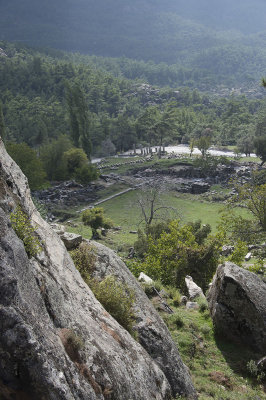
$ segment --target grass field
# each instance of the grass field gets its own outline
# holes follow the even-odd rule
[[[137,203],[138,198],[141,194],[139,190],[135,190],[105,202],[99,206],[105,209],[106,216],[112,219],[115,227],[121,227],[121,230],[112,230],[108,232],[107,237],[103,238],[103,242],[109,246],[117,250],[123,245],[132,246],[136,239],[137,235],[129,232],[137,231],[139,227],[144,226],[140,224],[142,218],[140,208]],[[217,224],[219,223],[221,212],[224,208],[224,203],[215,203],[204,201],[199,194],[198,196],[188,194],[184,194],[171,191],[161,195],[160,203],[165,206],[174,208],[174,210],[170,209],[163,214],[163,219],[168,219],[178,218],[184,223],[191,221],[201,220],[203,224],[210,224],[213,233],[217,233]],[[78,226],[69,228],[70,231],[82,234],[86,238],[91,238],[91,229],[84,226],[81,222],[80,214],[77,214],[77,219],[72,221]],[[115,188],[110,188],[102,192],[101,198],[109,196],[112,192],[116,194]],[[242,215],[247,217],[247,211],[239,208],[238,212]],[[119,185],[119,189],[123,189],[124,186]]]

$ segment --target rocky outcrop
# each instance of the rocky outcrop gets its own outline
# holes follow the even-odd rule
[[[190,301],[191,300],[193,300],[199,297],[201,297],[205,298],[204,294],[201,288],[194,282],[192,277],[190,276],[186,276],[185,278],[185,282],[188,292]]]
[[[33,195],[42,203],[44,203],[47,207],[52,206],[71,206],[84,203],[93,202],[97,200],[98,196],[96,195],[97,189],[99,189],[98,185],[91,183],[87,185],[81,185],[74,181],[68,181],[53,186],[49,188],[44,190],[34,191]]]
[[[162,370],[166,376],[170,384],[174,394],[182,394],[192,397],[196,396],[192,385],[187,367],[183,363],[176,347],[166,326],[161,318],[156,311],[138,283],[121,259],[117,256],[115,252],[108,248],[97,242],[88,242],[94,246],[97,255],[97,259],[95,266],[94,276],[102,279],[108,275],[113,275],[123,282],[126,282],[134,291],[136,295],[135,308],[135,312],[137,316],[137,327],[139,341],[140,343]]]
[[[162,371],[157,360],[153,360],[143,348],[107,313],[81,278],[59,237],[40,216],[32,203],[27,182],[21,171],[7,154],[0,139],[0,396],[1,400],[19,399],[66,400],[83,399],[89,400],[108,399],[119,400],[130,399],[135,400],[150,399],[165,400],[171,398],[171,382]],[[16,235],[10,224],[9,213],[19,204],[27,215],[41,243],[42,251],[39,255],[29,258],[25,251],[24,244]],[[184,392],[195,399],[195,394],[188,373],[184,378],[187,384],[181,383]],[[185,370],[179,358],[175,362],[181,366],[180,381]],[[169,351],[173,348],[169,344]]]
[[[213,321],[219,332],[235,342],[243,342],[248,346],[254,349],[258,354],[265,355],[266,343],[266,284],[256,275],[239,267],[232,263],[228,262],[219,266],[208,295],[208,300],[211,314]]]
[[[82,241],[82,237],[81,235],[67,232],[62,233],[64,234],[60,234],[61,239],[64,243],[67,249],[68,250],[72,250],[78,247],[79,245]]]

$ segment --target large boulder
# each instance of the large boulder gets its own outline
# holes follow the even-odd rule
[[[40,216],[31,200],[28,184],[22,172],[6,152],[0,138],[0,396],[1,400],[19,399],[68,400],[103,400],[146,399],[169,400],[172,394],[170,383],[156,361],[107,313],[81,278],[60,238]],[[42,252],[36,256],[28,257],[24,245],[11,227],[9,215],[16,205],[20,206],[34,228],[42,247]],[[183,385],[185,394],[195,397],[195,393],[187,374],[187,386]]]
[[[79,245],[82,241],[82,236],[78,234],[66,232],[63,232],[65,233],[59,235],[64,243],[67,249],[68,250],[72,250],[78,247]]]
[[[241,268],[229,261],[218,267],[218,268],[208,295],[208,300],[211,314],[214,324],[220,333],[232,340],[236,342],[243,342],[255,350],[258,354],[265,355],[266,345],[266,284],[255,274]]]
[[[135,312],[137,316],[137,322],[136,326],[139,342],[150,355],[164,373],[170,384],[174,395],[178,394],[187,396],[190,398],[197,398],[192,384],[188,369],[182,361],[177,348],[165,324],[134,277],[121,259],[117,255],[114,251],[97,242],[86,241],[94,246],[97,258],[95,265],[94,276],[101,279],[109,275],[114,275],[121,281],[126,283],[130,288],[134,290],[136,296],[135,307]]]
[[[201,288],[194,282],[192,277],[187,275],[185,278],[185,282],[188,292],[190,301],[191,300],[193,300],[199,297],[201,297],[205,298],[204,294]]]

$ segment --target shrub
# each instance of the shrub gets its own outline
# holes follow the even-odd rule
[[[91,227],[92,231],[92,238],[94,239],[98,239],[99,237],[99,233],[98,235],[97,229],[102,228],[108,229],[112,227],[113,223],[110,219],[105,217],[104,213],[104,209],[100,207],[96,207],[94,208],[85,210],[82,214],[82,222],[86,225]]]
[[[76,169],[74,175],[76,181],[82,184],[86,184],[92,181],[97,179],[99,174],[98,173],[97,169],[91,164],[87,165],[84,165]]]
[[[249,266],[248,269],[251,272],[258,274],[263,274],[261,275],[265,274],[264,268],[264,264],[263,259],[259,259],[255,261],[254,265]]]
[[[116,280],[115,276],[107,276],[101,281],[91,277],[96,259],[94,247],[86,243],[82,243],[77,249],[70,252],[72,258],[76,267],[84,280],[88,285],[98,300],[103,306],[117,321],[121,325],[130,333],[136,337],[133,327],[136,317],[133,309],[135,298],[134,292],[125,284]]]
[[[150,235],[155,241],[160,237],[163,232],[168,232],[170,231],[169,226],[170,220],[168,221],[163,221],[155,223],[146,227],[145,232],[140,229],[138,231],[138,238],[136,242],[134,244],[134,248],[137,254],[140,258],[143,258],[145,254],[148,250],[148,239]]]
[[[59,335],[67,353],[70,358],[73,362],[80,362],[81,360],[79,353],[84,347],[84,343],[83,339],[79,336],[75,334],[75,333],[72,329],[68,329],[64,328],[59,332]]]
[[[170,315],[167,318],[167,323],[169,327],[174,326],[176,328],[182,328],[184,326],[184,322],[183,318],[179,315],[175,313]]]
[[[80,168],[88,163],[88,159],[86,153],[80,148],[72,148],[63,153],[63,161],[65,162],[67,170],[67,173],[69,177],[73,177],[75,173],[76,169]]]
[[[181,301],[181,296],[179,292],[180,291],[176,291],[176,292],[172,300],[174,306],[177,307],[180,305]]]
[[[196,301],[199,305],[199,311],[203,313],[204,312],[207,310],[208,310],[208,304],[207,300],[203,296],[199,296],[196,300]]]
[[[87,243],[81,243],[77,249],[71,251],[70,254],[73,260],[76,267],[79,271],[82,277],[86,282],[89,281],[91,275],[94,269],[94,267],[96,259],[95,251],[94,247]]]
[[[151,297],[155,296],[155,293],[153,284],[144,283],[143,282],[142,287],[146,295],[150,298],[153,298]]]
[[[125,262],[128,268],[133,275],[134,275],[137,279],[142,271],[143,273],[143,269],[142,264],[140,261],[131,259],[132,260],[127,259]]]
[[[154,241],[152,237],[149,237],[149,245],[147,253],[141,269],[153,279],[160,279],[164,285],[174,285],[181,289],[185,289],[185,283],[184,279],[186,275],[192,276],[199,286],[206,290],[211,279],[216,270],[218,263],[221,244],[219,237],[208,237],[202,245],[198,244],[192,231],[192,227],[187,225],[181,226],[178,221],[173,221],[169,224],[170,232],[163,232],[158,240]]]
[[[242,267],[242,264],[246,255],[248,251],[248,247],[246,243],[240,240],[239,239],[235,246],[233,253],[228,257],[228,261],[230,261],[236,264],[240,267]]]
[[[14,212],[10,216],[11,224],[18,237],[22,240],[25,248],[25,250],[29,257],[33,257],[40,253],[42,249],[41,244],[35,233],[35,229],[30,223],[29,217],[22,210],[19,205]]]
[[[264,378],[266,377],[265,372],[261,371],[258,366],[256,362],[254,360],[250,360],[247,364],[247,370],[249,374],[259,382],[260,382],[266,379]]]
[[[176,287],[170,286],[167,287],[167,292],[171,300],[172,300],[172,304],[176,307],[178,307],[180,305],[181,301],[181,295],[179,291]]]
[[[13,143],[9,142],[7,145],[7,150],[10,155],[19,166],[28,179],[29,185],[32,190],[36,190],[43,189],[49,186],[49,185],[43,163],[37,155],[36,151],[32,149],[25,143]]]
[[[208,335],[209,335],[212,329],[208,324],[203,324],[200,328],[200,330],[203,334],[207,336]]]
[[[95,279],[92,279],[89,284],[95,296],[109,313],[116,319],[118,323],[126,329],[129,333],[134,334],[133,327],[136,317],[133,309],[135,298],[134,292],[124,283],[117,281],[114,276],[107,276],[100,282]]]

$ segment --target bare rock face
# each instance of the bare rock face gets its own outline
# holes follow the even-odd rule
[[[189,295],[189,299],[192,300],[197,299],[195,298],[201,297],[205,298],[204,294],[201,288],[194,282],[192,277],[190,276],[186,276],[185,281],[185,283],[187,287]]]
[[[245,270],[230,262],[224,264],[219,266],[210,289],[208,296],[208,300],[212,318],[215,325],[220,333],[237,342],[243,342],[247,345],[255,350],[258,354],[265,355],[266,343],[266,284],[255,274]]]
[[[94,276],[102,279],[106,276],[113,275],[123,282],[127,283],[130,288],[133,289],[136,295],[135,308],[135,312],[137,316],[137,323],[136,327],[138,332],[139,342],[150,355],[164,373],[168,380],[171,386],[173,394],[177,394],[187,396],[192,399],[197,398],[195,391],[192,385],[189,373],[187,368],[182,361],[177,348],[173,341],[169,332],[165,324],[134,277],[121,259],[117,256],[115,252],[99,243],[87,241],[94,246],[97,255],[97,259],[95,267]]]
[[[107,313],[81,278],[59,237],[40,216],[32,203],[27,181],[19,168],[7,154],[0,138],[0,396],[1,400],[22,399],[61,400],[96,400],[100,399],[123,400],[127,399],[138,400],[166,400],[171,398],[171,390],[170,383],[156,361]],[[42,251],[38,256],[29,258],[25,251],[24,244],[16,235],[10,224],[9,213],[15,209],[19,204],[33,225],[41,243]],[[186,393],[195,394],[188,375]]]

